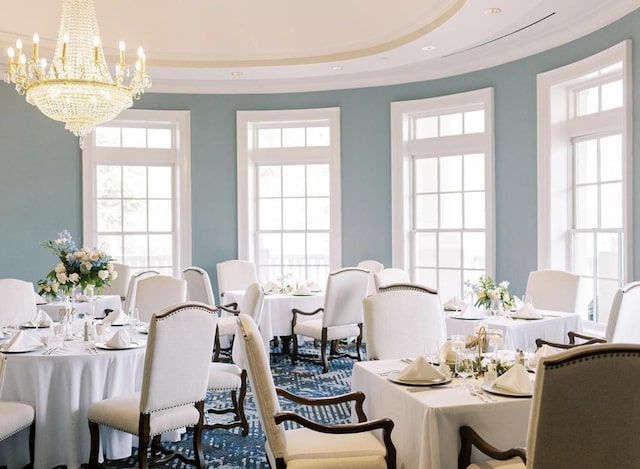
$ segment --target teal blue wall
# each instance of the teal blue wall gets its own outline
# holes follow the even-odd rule
[[[215,263],[237,256],[235,115],[237,110],[295,109],[338,106],[341,111],[342,235],[343,265],[352,265],[365,258],[374,258],[390,266],[391,259],[390,102],[431,97],[490,87],[495,90],[495,147],[497,278],[511,280],[514,293],[523,291],[528,273],[536,267],[536,74],[582,59],[627,39],[640,40],[640,10],[607,27],[571,43],[531,57],[489,69],[444,79],[390,86],[326,92],[250,95],[146,94],[136,108],[189,110],[191,114],[193,263],[207,269],[215,280]],[[80,240],[82,230],[81,197],[81,155],[76,139],[59,124],[45,118],[7,85],[1,85],[0,93],[0,277],[16,277],[36,282],[51,268],[55,259],[38,245],[66,227]],[[633,62],[633,81],[640,84],[640,58],[634,47]],[[634,181],[638,180],[640,148],[637,139],[634,143]],[[640,219],[640,199],[634,194],[634,226]],[[640,254],[632,261],[636,279],[640,268]],[[634,92],[634,110],[640,110],[638,94]],[[640,123],[634,119],[634,135],[638,134]],[[635,252],[640,248],[636,240]]]

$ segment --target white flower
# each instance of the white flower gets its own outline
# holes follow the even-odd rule
[[[99,270],[98,273],[98,277],[102,280],[106,280],[109,276],[109,272],[106,270]]]
[[[85,253],[82,251],[77,251],[73,253],[73,257],[76,259],[80,260],[81,259],[85,256]]]
[[[57,272],[56,275],[56,277],[59,283],[61,284],[65,284],[68,280],[66,273],[62,272]]]
[[[107,266],[107,270],[111,273],[113,273],[115,268],[113,264],[112,263],[108,263]]]
[[[69,281],[73,283],[77,283],[80,279],[80,278],[79,274],[74,272],[75,273],[70,274],[69,277]]]
[[[114,270],[110,272],[111,276],[111,280],[115,280],[118,276],[118,272]]]
[[[96,251],[92,251],[94,252],[89,253],[89,260],[92,262],[98,261],[100,257],[100,253]]]
[[[66,269],[63,263],[58,263],[54,269],[55,272],[58,273],[66,273]]]
[[[509,286],[509,281],[503,281],[499,283],[499,287],[506,290]]]

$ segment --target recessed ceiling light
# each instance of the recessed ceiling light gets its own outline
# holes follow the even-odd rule
[[[432,45],[428,45],[421,48],[422,51],[431,51],[436,49],[436,46]]]
[[[332,70],[337,71],[341,70],[344,68],[341,66],[332,66]]]
[[[493,8],[488,8],[484,10],[484,13],[487,14],[496,14],[501,12],[501,9],[496,7],[491,7]]]
[[[235,71],[231,73],[234,76],[242,76],[243,74],[243,72],[239,71]]]

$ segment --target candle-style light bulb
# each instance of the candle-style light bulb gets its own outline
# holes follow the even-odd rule
[[[36,33],[34,33],[33,38],[33,56],[36,60],[38,56],[39,39],[39,35]]]
[[[64,61],[66,58],[67,52],[67,48],[69,41],[69,37],[68,33],[65,33],[63,36],[62,55],[62,60]]]
[[[94,52],[94,61],[97,65],[99,61],[99,54],[100,40],[98,36],[94,36],[93,40]]]
[[[21,56],[23,44],[21,39],[17,39],[16,42],[16,56],[19,62],[21,60],[20,58]]]
[[[145,56],[143,48],[140,46],[138,49],[138,55],[141,66],[140,67],[141,72],[145,73]]]
[[[10,69],[14,61],[15,53],[14,49],[11,47],[9,47],[7,53],[8,51],[9,63],[9,69]]]
[[[124,41],[120,41],[119,43],[120,59],[120,64],[123,69],[125,66],[125,45]]]

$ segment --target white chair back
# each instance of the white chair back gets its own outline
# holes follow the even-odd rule
[[[264,300],[264,293],[261,286],[256,281],[248,286],[245,292],[240,309],[241,312],[247,314],[253,318],[256,324],[260,325],[262,316]]]
[[[15,326],[33,319],[37,311],[34,287],[32,283],[17,279],[7,278],[0,280],[0,298],[2,298],[2,305],[0,308],[0,326]]]
[[[323,327],[328,327],[353,324],[358,324],[363,322],[363,300],[366,296],[369,277],[369,271],[355,267],[338,270],[329,274],[327,282],[322,323]]]
[[[369,270],[369,279],[367,293],[367,297],[376,293],[376,289],[373,277],[374,274],[379,272],[384,269],[384,265],[376,260],[365,260],[358,263],[357,267]]]
[[[367,349],[367,355],[369,359],[399,359],[423,355],[428,351],[436,351],[446,340],[447,335],[444,315],[439,295],[425,290],[407,290],[386,291],[364,299],[364,326]]]
[[[138,308],[140,320],[146,322],[150,321],[153,314],[156,314],[172,306],[185,302],[187,293],[187,284],[185,280],[170,276],[162,275],[155,275],[137,281],[135,301],[133,307]]]
[[[373,274],[374,283],[376,290],[381,286],[392,284],[409,283],[410,279],[409,273],[401,269],[395,268],[387,268]]]
[[[7,360],[7,356],[3,354],[0,354],[0,400],[2,400],[2,393],[4,382],[6,371]]]
[[[606,338],[608,343],[640,343],[640,282],[632,282],[617,291],[612,304],[608,321],[606,332]]]
[[[611,468],[634,467],[640,459],[640,447],[637,443],[637,436],[640,429],[640,406],[636,405],[637,391],[640,386],[640,346],[628,344],[602,344],[598,345],[576,347],[567,351],[544,358],[537,370],[531,408],[527,444],[527,468]],[[569,400],[577,405],[568,405],[567,396],[571,396]]]
[[[526,296],[530,298],[533,306],[537,309],[558,311],[565,312],[576,312],[577,307],[580,283],[580,276],[569,272],[558,270],[540,270],[530,272],[527,283],[526,290]]]
[[[117,295],[124,299],[126,297],[132,273],[132,268],[128,265],[116,262],[112,263],[114,270],[117,274],[115,279],[113,279],[110,285],[105,287],[103,293],[106,295]]]
[[[220,298],[221,304],[225,304],[224,295],[225,291],[245,290],[252,283],[257,282],[257,274],[255,265],[252,261],[236,260],[228,260],[217,264],[218,292]]]
[[[131,275],[127,290],[125,301],[123,308],[125,313],[129,314],[133,310],[136,300],[137,284],[139,280],[153,276],[159,275],[159,272],[152,270],[144,270]]]
[[[260,333],[254,320],[242,312],[239,316],[239,325],[236,335],[236,341],[240,342],[240,348],[246,362],[246,367],[260,421],[267,440],[266,445],[267,454],[271,453],[274,459],[284,457],[286,450],[286,438],[283,424],[276,425],[274,415],[280,411],[280,406],[276,392],[268,356]]]
[[[191,266],[183,270],[183,276],[187,283],[187,296],[189,301],[195,301],[210,305],[215,305],[216,303],[209,275],[203,268]]]
[[[187,303],[176,307],[167,309],[151,316],[144,366],[140,403],[140,413],[150,413],[205,400],[207,390],[211,352],[214,342],[217,319],[217,309],[197,303]]]

